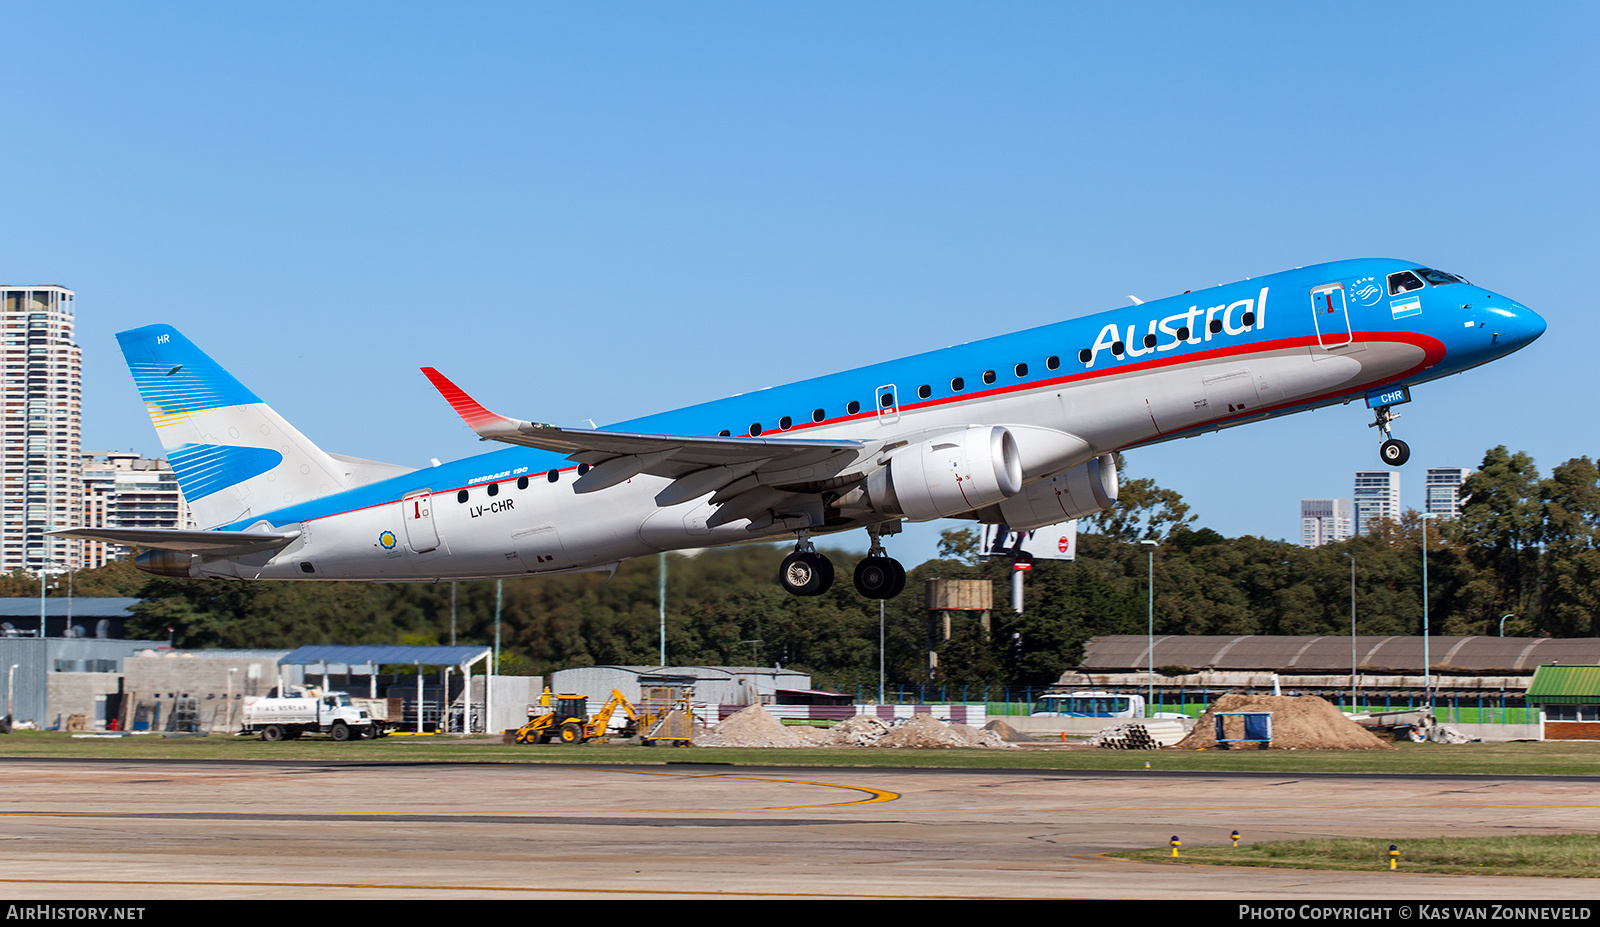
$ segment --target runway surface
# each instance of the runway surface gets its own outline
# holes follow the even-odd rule
[[[1581,779],[1123,774],[1042,771],[408,764],[247,763],[164,761],[97,762],[9,759],[0,764],[6,786],[0,838],[0,893],[28,899],[305,898],[1104,898],[1461,900],[1466,898],[1593,899],[1595,880],[1460,877],[1399,873],[1328,873],[1140,863],[1104,858],[1106,851],[1162,846],[1175,834],[1187,845],[1222,844],[1236,827],[1248,842],[1331,836],[1374,837],[1404,845],[1405,838],[1600,831],[1600,791]]]

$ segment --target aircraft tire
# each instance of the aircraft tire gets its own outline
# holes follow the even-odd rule
[[[1397,439],[1390,439],[1383,442],[1380,446],[1380,458],[1387,464],[1391,466],[1402,466],[1408,461],[1410,453],[1408,445],[1404,441]]]
[[[780,567],[779,580],[785,590],[797,596],[813,596],[821,594],[831,585],[834,571],[831,564],[826,558],[814,553],[797,551],[785,558]]]
[[[892,558],[888,558],[889,563],[895,574],[894,583],[885,598],[890,599],[897,597],[904,589],[906,584],[907,578],[905,569],[900,562]]]
[[[858,563],[854,572],[854,584],[857,592],[867,599],[888,599],[894,591],[896,572],[891,565],[895,563],[891,558],[876,556],[868,556]],[[903,569],[900,573],[903,584]]]

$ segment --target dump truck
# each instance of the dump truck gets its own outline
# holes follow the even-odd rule
[[[378,737],[385,733],[381,722],[375,721],[368,712],[352,705],[350,695],[342,692],[322,692],[315,686],[290,686],[290,695],[282,697],[272,696],[246,699],[240,735],[258,734],[261,740],[273,742],[297,738],[305,734],[325,734],[337,741]]]

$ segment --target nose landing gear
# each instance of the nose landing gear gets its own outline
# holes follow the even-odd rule
[[[1375,420],[1369,427],[1377,427],[1385,439],[1380,445],[1380,459],[1386,464],[1397,467],[1403,465],[1408,461],[1410,454],[1409,448],[1405,441],[1391,437],[1391,422],[1401,416],[1392,411],[1390,406],[1385,405],[1374,408]]]

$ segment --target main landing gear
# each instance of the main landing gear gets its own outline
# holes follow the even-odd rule
[[[816,551],[807,534],[801,532],[795,551],[785,558],[780,567],[779,583],[787,592],[799,596],[816,596],[826,592],[833,584],[835,573],[832,562]],[[881,544],[880,532],[876,527],[868,529],[872,542],[867,557],[859,562],[854,573],[854,586],[863,597],[877,599],[891,599],[903,591],[906,581],[906,571],[898,561],[888,556]]]
[[[890,599],[900,594],[906,584],[906,571],[898,561],[888,556],[881,542],[881,529],[876,526],[867,527],[871,543],[867,557],[858,563],[854,573],[854,583],[857,590],[863,597],[874,599]]]
[[[1375,421],[1368,427],[1378,427],[1385,439],[1380,445],[1380,459],[1386,464],[1397,467],[1406,463],[1410,455],[1409,448],[1405,441],[1391,437],[1391,422],[1401,416],[1393,412],[1390,406],[1381,406],[1374,409]]]
[[[806,532],[801,532],[795,551],[785,558],[780,567],[779,581],[785,590],[797,596],[815,596],[824,593],[831,587],[835,577],[833,565],[826,557],[816,552]]]

